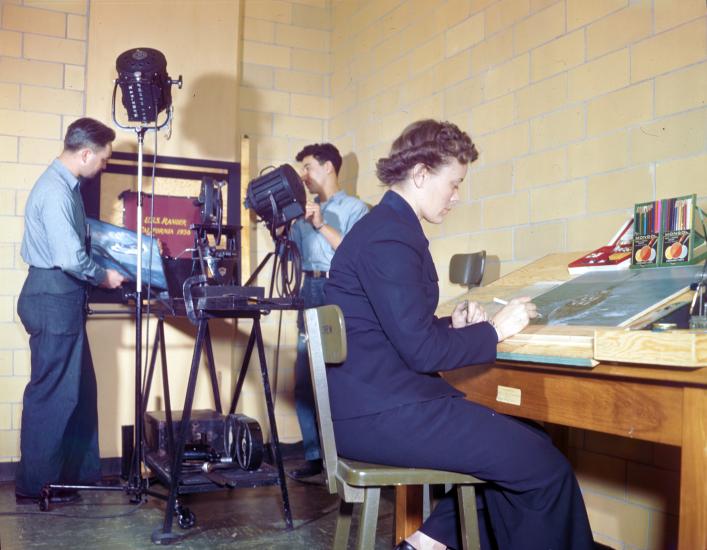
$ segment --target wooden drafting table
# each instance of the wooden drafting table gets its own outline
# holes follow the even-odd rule
[[[663,334],[622,329],[597,329],[590,327],[531,327],[523,333],[499,344],[499,360],[491,365],[468,367],[444,373],[445,379],[467,394],[468,398],[503,413],[556,424],[681,447],[679,536],[678,549],[683,550],[707,549],[707,333],[684,331]],[[565,265],[582,253],[549,255],[487,286],[473,290],[467,298],[488,303],[492,298],[513,295],[516,290],[536,282],[569,279]],[[421,487],[401,488],[396,491],[396,540],[401,540],[419,527],[422,517]],[[556,357],[585,362],[588,368],[564,366]],[[447,314],[453,306],[446,304],[440,307],[439,314]],[[656,338],[662,339],[660,345],[651,349]]]

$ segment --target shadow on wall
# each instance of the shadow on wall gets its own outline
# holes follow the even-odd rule
[[[354,152],[349,152],[344,155],[341,169],[339,175],[339,181],[342,188],[348,195],[356,196],[356,192],[359,172],[359,164],[357,156]]]
[[[200,158],[230,161],[234,161],[240,156],[240,139],[237,116],[239,83],[235,78],[224,73],[211,73],[199,77],[193,81],[185,78],[183,90],[173,89],[173,95],[175,106],[175,114],[174,118],[175,132],[179,132],[179,137],[190,144],[186,149],[196,152]]]
[[[342,188],[347,194],[361,198],[357,192],[359,177],[359,163],[357,155],[353,152],[349,152],[343,156],[342,168],[340,172],[339,180]],[[364,201],[370,211],[375,205]]]

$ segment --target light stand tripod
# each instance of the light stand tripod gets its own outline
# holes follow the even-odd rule
[[[170,79],[166,72],[166,60],[160,52],[146,48],[139,48],[122,53],[117,60],[116,65],[119,75],[114,84],[112,99],[112,118],[115,125],[122,130],[135,132],[138,144],[136,220],[136,229],[137,235],[135,313],[136,330],[135,337],[135,423],[132,455],[126,490],[133,495],[132,501],[139,502],[143,493],[148,493],[141,466],[144,456],[143,417],[144,411],[142,385],[142,321],[143,313],[142,284],[143,236],[142,232],[143,214],[143,153],[145,132],[152,131],[156,132],[171,124],[173,116],[170,87],[175,84],[181,89],[183,84],[181,74],[177,80]],[[123,104],[128,111],[128,119],[139,123],[135,126],[126,126],[117,121],[115,110],[116,95],[119,84],[123,92]],[[157,123],[158,115],[165,108],[168,116],[161,124]]]
[[[135,335],[135,386],[134,390],[135,404],[135,424],[130,467],[127,484],[118,486],[64,484],[47,484],[41,489],[39,505],[41,510],[48,510],[53,490],[63,489],[89,491],[123,491],[130,495],[132,504],[141,502],[143,494],[149,494],[163,499],[162,494],[148,490],[147,481],[143,476],[141,467],[144,452],[143,421],[142,363],[142,329],[143,307],[142,287],[143,241],[142,227],[143,215],[143,160],[144,136],[149,131],[157,132],[171,123],[173,116],[173,108],[170,104],[167,108],[167,117],[161,124],[157,124],[156,118],[159,112],[159,106],[156,101],[150,106],[155,117],[154,125],[147,122],[141,122],[136,126],[126,126],[117,121],[115,110],[116,93],[119,83],[116,79],[112,97],[112,118],[115,125],[122,130],[135,132],[138,142],[136,227],[137,239],[136,270],[135,313],[136,330]],[[181,74],[178,80],[165,80],[168,86],[175,84],[180,88],[182,87]],[[139,81],[140,77],[136,72],[135,78]]]
[[[135,303],[135,397],[134,409],[135,413],[135,422],[133,446],[133,450],[128,479],[128,487],[135,491],[137,499],[144,487],[144,480],[141,471],[141,465],[143,450],[143,420],[142,416],[143,406],[142,383],[142,326],[143,310],[142,287],[142,249],[143,196],[142,192],[144,135],[148,129],[142,126],[134,128],[138,141],[137,196],[136,216],[137,246],[138,251],[137,259]]]
[[[135,421],[133,444],[133,450],[128,478],[127,489],[128,493],[133,494],[133,501],[139,501],[143,492],[148,493],[141,466],[144,452],[143,420],[142,365],[142,320],[143,316],[142,279],[142,272],[143,234],[142,230],[143,214],[143,162],[144,136],[147,131],[157,132],[172,122],[173,108],[169,107],[166,120],[160,125],[145,126],[141,124],[134,127],[121,125],[117,120],[115,114],[115,95],[116,91],[114,87],[112,116],[115,124],[121,129],[135,132],[138,144],[137,182],[136,221],[137,243],[137,256],[135,306],[135,401],[134,405]],[[181,89],[181,76],[178,84]]]

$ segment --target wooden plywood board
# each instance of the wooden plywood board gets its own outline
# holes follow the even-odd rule
[[[707,332],[690,330],[674,330],[659,332],[643,330],[633,331],[622,329],[608,329],[604,328],[595,330],[594,339],[594,358],[600,361],[605,361],[660,365],[684,368],[697,368],[707,366]]]
[[[540,326],[530,326],[521,333],[500,343],[498,347],[498,359],[538,362],[583,367],[594,367],[597,363],[593,357],[593,341],[594,327],[555,327],[561,330],[548,330],[548,327]]]
[[[241,233],[241,269],[242,279],[245,283],[252,271],[251,260],[251,252],[255,247],[252,242],[254,233],[251,221],[252,214],[252,210],[246,209],[244,203],[247,187],[250,182],[250,163],[251,159],[250,140],[248,136],[243,136],[241,140],[241,150],[240,154],[241,170],[241,193],[239,198],[240,210],[240,216],[242,228]]]

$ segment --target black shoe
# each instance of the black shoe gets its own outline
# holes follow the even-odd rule
[[[289,471],[287,475],[291,478],[295,480],[300,480],[315,476],[323,472],[323,463],[321,459],[316,460],[308,460],[306,465],[302,468],[296,469]]]
[[[77,490],[69,489],[59,489],[51,491],[51,495],[49,501],[52,504],[64,504],[77,502],[81,500],[81,496]],[[19,492],[15,492],[16,504],[20,505],[29,504],[37,504],[40,500],[40,496],[35,496],[24,494]]]
[[[414,547],[405,540],[403,540],[392,549],[395,550],[416,550],[415,547]]]

